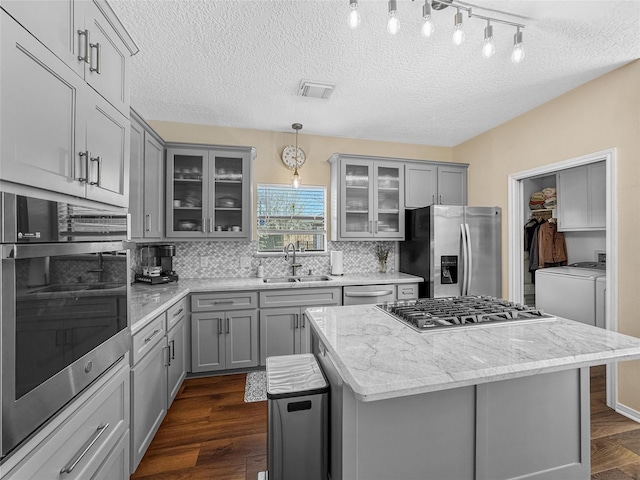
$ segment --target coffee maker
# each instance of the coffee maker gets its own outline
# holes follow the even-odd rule
[[[149,284],[160,284],[167,283],[178,280],[178,276],[173,268],[173,258],[176,253],[175,245],[157,245],[155,246],[144,246],[141,248],[142,274],[136,274],[136,281]]]

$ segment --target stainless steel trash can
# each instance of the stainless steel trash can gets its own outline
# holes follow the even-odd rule
[[[327,480],[328,458],[328,383],[314,355],[310,354],[275,356],[266,358],[267,395],[268,403],[268,480]]]

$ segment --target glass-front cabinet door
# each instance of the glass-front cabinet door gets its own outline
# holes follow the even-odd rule
[[[403,183],[401,180],[402,170],[402,165],[387,164],[377,162],[374,164],[375,170],[375,182],[374,201],[376,206],[373,224],[373,233],[375,237],[396,238],[404,238],[404,209],[402,208],[402,199],[404,198]]]
[[[203,237],[238,239],[251,239],[251,162],[254,150],[250,148],[211,148],[195,149],[169,147],[167,151],[167,204],[166,237],[196,238]]]
[[[209,190],[205,179],[208,178],[209,170],[208,152],[205,150],[167,149],[167,163],[168,169],[167,180],[167,237],[202,237],[207,235],[207,221],[208,215],[207,211]]]
[[[361,238],[370,238],[373,233],[373,194],[372,183],[373,175],[373,166],[371,162],[355,160],[341,161],[341,173],[342,185],[340,213],[341,217],[340,228],[342,237]]]

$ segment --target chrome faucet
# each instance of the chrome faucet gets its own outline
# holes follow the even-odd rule
[[[284,246],[285,261],[288,261],[289,252],[290,246],[293,254],[291,266],[292,270],[292,275],[296,277],[297,271],[297,269],[303,265],[301,264],[296,262],[296,249],[294,244],[293,243],[289,243],[285,248]]]

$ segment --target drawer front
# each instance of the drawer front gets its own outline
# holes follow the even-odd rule
[[[414,299],[418,298],[418,284],[397,284],[397,299],[400,300],[410,299]]]
[[[117,374],[107,382],[105,386],[85,403],[79,407],[75,414],[57,430],[53,433],[20,465],[7,478],[12,480],[41,479],[79,480],[92,478],[128,429],[130,392],[129,385],[129,366],[122,364]]]
[[[260,292],[260,308],[271,307],[284,307],[295,306],[299,307],[314,306],[334,306],[341,305],[342,295],[342,288],[319,288],[272,290]]]
[[[165,335],[165,326],[166,312],[156,317],[156,318],[133,336],[132,364],[135,365],[157,344],[162,341]]]
[[[177,324],[186,317],[186,312],[187,308],[186,299],[183,298],[167,309],[166,315],[167,317],[167,322],[166,331],[168,332]]]
[[[219,293],[195,294],[191,296],[191,312],[217,311],[222,311],[242,309],[256,309],[258,306],[257,292],[223,292]]]

